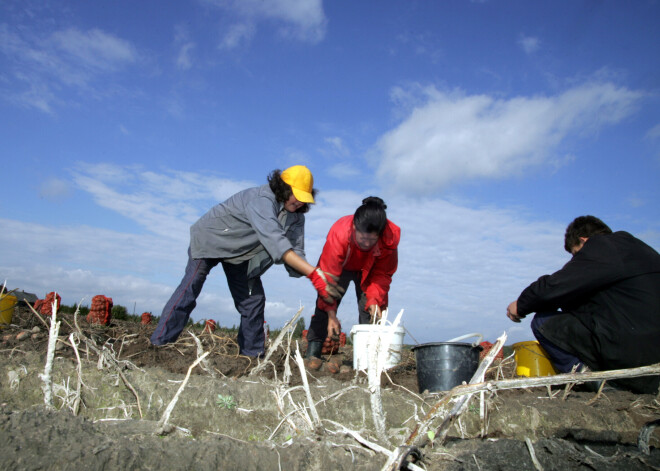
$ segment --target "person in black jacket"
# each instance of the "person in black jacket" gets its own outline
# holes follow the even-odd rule
[[[544,275],[527,287],[507,309],[507,316],[516,323],[528,314],[536,312],[531,324],[532,331],[558,371],[568,373],[575,367],[581,369],[585,366],[596,371],[636,367],[660,362],[660,255],[652,248],[625,231],[613,232],[604,222],[593,216],[582,216],[575,219],[567,228],[565,236],[565,248],[573,257],[563,268],[551,275]],[[612,382],[617,386],[641,393],[656,393],[660,382],[659,375]]]

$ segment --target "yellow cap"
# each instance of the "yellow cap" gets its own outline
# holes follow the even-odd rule
[[[313,177],[310,170],[305,166],[297,165],[288,168],[281,173],[281,179],[286,183],[290,185],[293,193],[297,200],[304,203],[314,203],[314,200],[312,192],[313,188]]]

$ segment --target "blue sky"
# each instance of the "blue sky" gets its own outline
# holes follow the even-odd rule
[[[131,311],[159,313],[184,272],[190,225],[208,209],[242,188],[263,184],[269,171],[302,163],[312,170],[320,197],[307,217],[306,248],[309,262],[316,263],[330,225],[341,216],[352,213],[364,197],[377,194],[387,202],[389,218],[402,228],[399,268],[390,291],[391,312],[403,309],[408,343],[445,340],[476,331],[492,341],[506,329],[511,342],[532,339],[528,320],[516,326],[505,317],[506,306],[532,281],[561,267],[570,258],[563,250],[564,227],[577,215],[595,214],[616,230],[626,230],[660,249],[660,54],[660,2],[401,1],[227,0],[75,2],[3,1],[0,6],[0,135],[3,177],[0,194],[0,275],[10,286],[43,295],[55,289],[67,304],[88,303],[95,294],[105,294]],[[265,317],[273,327],[281,326],[302,305],[308,323],[316,295],[308,280],[288,278],[280,266],[263,276],[268,300]],[[233,325],[239,322],[221,269],[210,275],[193,317]],[[346,332],[358,317],[351,292],[338,313]]]

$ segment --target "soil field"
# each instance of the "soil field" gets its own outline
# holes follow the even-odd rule
[[[314,409],[309,406],[302,375],[294,359],[297,342],[284,342],[261,371],[253,372],[259,361],[238,355],[234,337],[199,331],[184,333],[177,343],[155,348],[148,340],[154,327],[114,320],[110,326],[89,325],[84,318],[77,319],[78,329],[72,314],[58,314],[61,325],[52,368],[52,408],[44,404],[49,322],[21,306],[14,315],[13,323],[0,331],[0,469],[17,470],[101,469],[278,470],[381,470],[388,459],[382,450],[394,450],[405,442],[417,424],[446,393],[426,394],[418,392],[414,354],[405,349],[401,364],[383,374],[380,393],[386,432],[380,434],[374,418],[372,397],[365,374],[353,371],[351,346],[342,347],[336,357],[345,367],[334,375],[325,368],[306,373]],[[621,391],[581,392],[577,386],[564,395],[564,387],[543,387],[484,393],[483,402],[476,393],[461,416],[453,423],[445,442],[417,441],[421,460],[414,465],[426,470],[613,470],[660,469],[659,430],[650,433],[650,453],[643,453],[636,444],[643,425],[660,418],[658,397]],[[515,366],[512,359],[496,362],[487,374],[486,379],[514,378]],[[191,366],[204,352],[206,357],[188,373]],[[431,428],[437,428],[443,419],[441,413]]]

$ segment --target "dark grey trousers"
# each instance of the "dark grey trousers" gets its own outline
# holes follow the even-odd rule
[[[162,345],[176,341],[183,330],[196,304],[196,300],[200,293],[208,275],[212,268],[221,263],[223,267],[235,306],[241,316],[238,337],[240,355],[257,356],[264,353],[264,323],[265,295],[260,278],[248,279],[247,274],[248,261],[238,264],[225,263],[220,259],[192,259],[188,248],[188,261],[184,276],[180,283],[165,306],[159,320],[157,327],[151,337],[151,343],[155,345]]]

